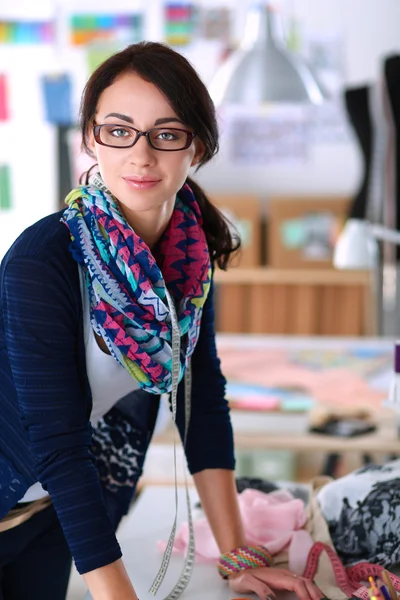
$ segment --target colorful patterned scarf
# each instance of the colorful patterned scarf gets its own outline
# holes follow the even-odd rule
[[[103,338],[112,355],[146,391],[159,394],[171,391],[172,377],[172,323],[166,295],[166,287],[175,303],[181,337],[180,374],[181,379],[198,339],[202,310],[209,291],[211,271],[210,259],[200,211],[192,191],[186,183],[178,193],[173,214],[159,244],[160,267],[146,244],[130,227],[121,212],[115,199],[106,188],[96,183],[74,189],[66,198],[67,207],[61,220],[70,230],[72,255],[83,266],[90,299],[91,321],[94,331]]]

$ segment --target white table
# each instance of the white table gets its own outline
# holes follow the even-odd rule
[[[162,555],[156,546],[158,540],[167,540],[174,519],[174,487],[151,486],[144,489],[133,508],[121,524],[118,535],[123,554],[123,560],[140,600],[163,600],[172,589],[179,577],[183,564],[183,557],[172,556],[170,565],[163,584],[155,597],[151,595],[148,591],[161,563]],[[183,595],[181,600],[229,600],[239,597],[257,599],[255,595],[247,594],[242,596],[231,592],[227,584],[220,578],[214,565],[208,565],[196,563],[191,581]],[[184,488],[179,488],[179,523],[187,520]],[[293,600],[296,595],[289,593],[277,594],[277,600]],[[191,489],[190,493],[193,505],[197,499],[195,491]],[[91,595],[87,594],[84,600],[91,600]]]

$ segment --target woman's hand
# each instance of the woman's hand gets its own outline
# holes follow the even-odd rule
[[[129,578],[121,558],[114,562],[84,574],[83,576],[91,594],[93,600],[123,600],[138,600],[138,597]]]
[[[299,575],[296,575],[285,569],[269,567],[261,567],[242,571],[229,576],[229,584],[231,589],[236,593],[244,594],[247,593],[256,593],[261,600],[265,600],[269,597],[273,598],[275,595],[272,589],[279,590],[285,590],[294,592],[300,600],[320,600],[325,596],[312,581]]]

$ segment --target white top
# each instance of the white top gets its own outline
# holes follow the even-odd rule
[[[82,270],[78,266],[83,310],[83,317],[85,352],[87,374],[91,390],[93,403],[90,419],[94,428],[98,422],[118,400],[139,387],[138,383],[129,374],[112,356],[102,351],[97,343],[90,320],[90,313],[89,292],[84,281]],[[24,497],[18,502],[28,502],[36,500],[48,495],[38,481],[26,491]]]
[[[97,423],[110,409],[117,401],[129,393],[139,388],[138,384],[126,370],[110,355],[101,350],[96,340],[90,320],[90,315],[89,292],[85,284],[81,268],[79,266],[79,271],[83,311],[85,352],[86,360],[86,369],[92,395],[93,403],[90,420],[94,428]]]

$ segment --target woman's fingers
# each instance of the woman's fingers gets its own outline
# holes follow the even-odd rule
[[[257,568],[245,571],[229,577],[231,589],[236,592],[243,593],[253,592],[257,594],[261,600],[265,600],[269,597],[273,598],[275,594],[272,590],[285,590],[294,592],[300,600],[321,600],[324,596],[323,592],[310,580],[298,575],[294,574],[285,569],[267,568]]]
[[[296,594],[300,600],[320,600],[321,596],[317,598],[315,598],[311,595],[305,579],[301,578],[295,578],[294,581],[294,585],[292,589]]]
[[[307,587],[310,597],[313,600],[321,600],[325,595],[312,581],[308,579],[304,579],[306,587]]]
[[[292,577],[290,583],[291,587],[287,588],[296,593],[300,600],[321,600],[324,596],[324,595],[311,580],[309,580],[300,576]]]
[[[275,598],[275,594],[271,588],[263,581],[255,577],[251,571],[244,571],[243,573],[234,578],[229,581],[232,590],[238,593],[255,593],[262,600],[267,600],[268,597],[272,600]]]
[[[281,569],[268,570],[268,568],[261,568],[248,571],[254,575],[254,577],[276,589],[283,589],[295,592],[301,600],[320,600],[325,596],[312,581],[301,576],[294,574],[289,571]]]

